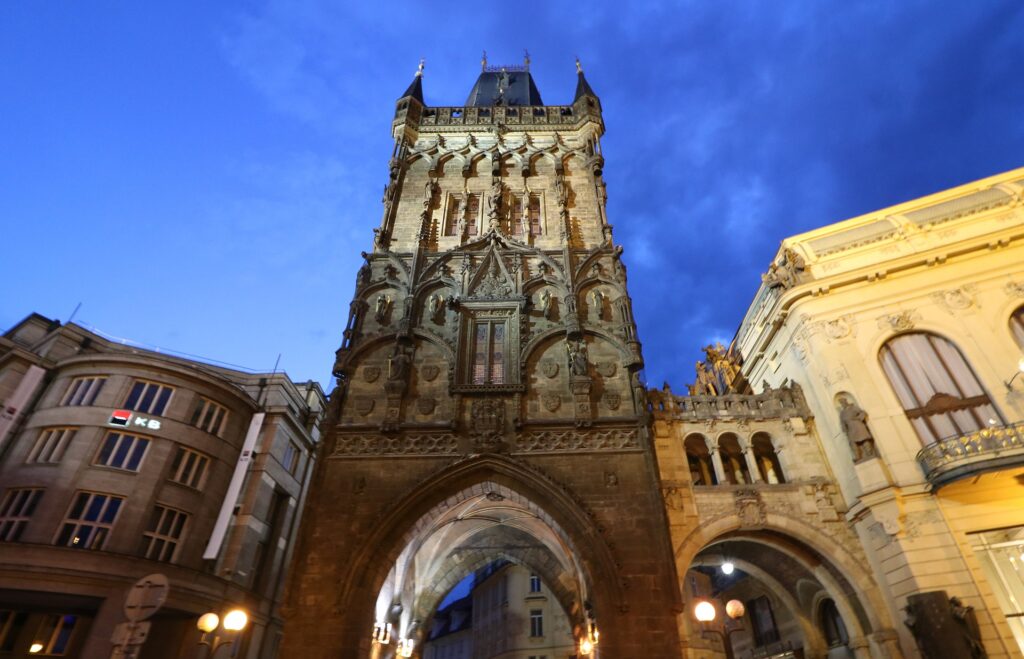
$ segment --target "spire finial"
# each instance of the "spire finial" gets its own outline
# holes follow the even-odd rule
[[[530,61],[531,63],[530,55],[527,49],[524,49],[524,65],[526,70],[529,71]]]
[[[578,56],[576,56],[575,61],[577,71],[578,75],[583,73],[581,62]]]
[[[486,50],[483,50],[482,58],[481,63],[482,71],[486,71],[487,63],[487,55]]]
[[[418,77],[422,77],[424,71],[425,65],[425,59],[421,58],[419,62],[417,70],[415,76]]]

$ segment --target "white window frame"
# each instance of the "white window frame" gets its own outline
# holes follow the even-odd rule
[[[529,611],[530,625],[530,638],[540,638],[544,637],[544,613],[542,609],[532,609]]]
[[[152,381],[140,379],[134,379],[123,404],[124,409],[155,416],[162,416],[172,401],[175,390],[172,386]],[[129,403],[138,385],[143,385],[135,402]],[[165,390],[169,392],[165,400],[158,411],[154,411],[163,395]],[[153,391],[152,397],[146,402],[149,391]]]
[[[4,494],[3,499],[0,499],[0,542],[15,542],[19,540],[30,520],[44,492],[44,488],[10,488]]]
[[[77,431],[77,427],[48,427],[42,429],[34,444],[26,458],[25,463],[44,464],[56,464],[60,462]]]
[[[100,466],[135,473],[140,471],[146,458],[151,441],[148,437],[115,431],[108,431],[101,442],[98,448],[92,464],[96,466]],[[141,454],[135,466],[131,467],[127,466],[131,461],[133,457],[139,449],[141,443]],[[111,439],[113,439],[113,445],[104,462],[101,456]],[[127,448],[122,452],[123,446]]]
[[[188,528],[190,515],[183,511],[160,504],[156,504],[146,530],[143,534],[144,539],[143,556],[149,560],[165,562],[173,562]],[[164,527],[169,524],[169,528]]]
[[[191,425],[220,438],[228,417],[228,412],[227,408],[203,396],[199,396],[195,405],[190,423]]]
[[[107,379],[105,376],[81,376],[73,379],[61,401],[59,406],[91,406],[102,389]]]
[[[536,574],[531,574],[529,578],[529,593],[538,593],[542,592],[542,582],[540,576]]]
[[[120,496],[104,493],[81,490],[75,492],[64,518],[54,540],[54,545],[85,549],[102,550],[111,533],[126,499]],[[88,520],[83,515],[102,497],[96,520]],[[85,499],[78,517],[71,516],[78,502],[83,496]],[[112,516],[107,520],[110,507],[116,500],[117,506]],[[61,542],[66,530],[69,531],[65,540]],[[86,535],[84,541],[80,541],[84,532]]]
[[[170,480],[174,482],[199,491],[204,487],[209,471],[212,460],[208,455],[181,445],[177,445],[175,455],[172,462]]]

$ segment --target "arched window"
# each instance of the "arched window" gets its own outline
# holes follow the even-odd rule
[[[1017,308],[1010,317],[1010,329],[1018,345],[1024,351],[1024,305]]]
[[[684,441],[684,447],[687,457],[692,485],[717,485],[717,480],[711,458],[705,438],[698,434],[691,434]]]
[[[743,453],[736,435],[729,433],[723,435],[719,440],[719,450],[725,477],[730,484],[746,484],[752,482]]]
[[[844,623],[833,600],[827,599],[821,604],[820,611],[820,625],[830,648],[845,646],[849,644],[849,636]]]
[[[786,483],[784,475],[774,446],[770,436],[764,433],[758,433],[753,436],[751,443],[756,465],[763,481],[767,483]]]
[[[930,444],[945,438],[969,433],[998,422],[1001,418],[971,368],[955,345],[942,337],[927,333],[910,333],[895,337],[886,343],[880,351],[881,364],[908,418],[924,444]]]

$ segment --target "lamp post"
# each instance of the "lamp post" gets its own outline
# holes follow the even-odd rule
[[[229,611],[224,615],[223,620],[215,613],[209,612],[201,616],[197,622],[197,627],[202,633],[199,643],[199,649],[198,657],[202,658],[213,659],[221,648],[229,646],[236,640],[239,634],[246,626],[248,622],[248,615],[244,610],[236,608]],[[223,637],[215,633],[219,626],[228,633]]]
[[[694,616],[701,623],[702,635],[716,634],[722,639],[727,659],[734,659],[731,643],[731,634],[743,630],[742,623],[730,629],[727,620],[723,626],[722,630],[709,628],[707,624],[714,621],[717,614],[714,604],[706,600],[701,600],[694,606]],[[746,611],[743,603],[736,599],[728,601],[725,608],[728,619],[735,621],[742,617]]]

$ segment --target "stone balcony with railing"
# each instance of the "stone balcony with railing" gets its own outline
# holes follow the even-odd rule
[[[650,409],[655,418],[702,421],[707,420],[762,420],[774,418],[809,418],[810,414],[800,386],[793,384],[788,386],[768,390],[759,394],[726,394],[718,396],[682,396],[673,394],[670,390],[648,390]]]
[[[468,128],[493,127],[502,129],[520,127],[574,127],[588,120],[600,121],[600,110],[585,104],[546,106],[449,106],[427,107],[412,106],[403,102],[396,110],[395,123],[410,121],[422,128],[433,128],[441,131]]]
[[[947,438],[923,448],[916,457],[930,483],[937,487],[964,477],[1013,465],[1024,465],[1024,421],[1003,426],[995,426]]]

